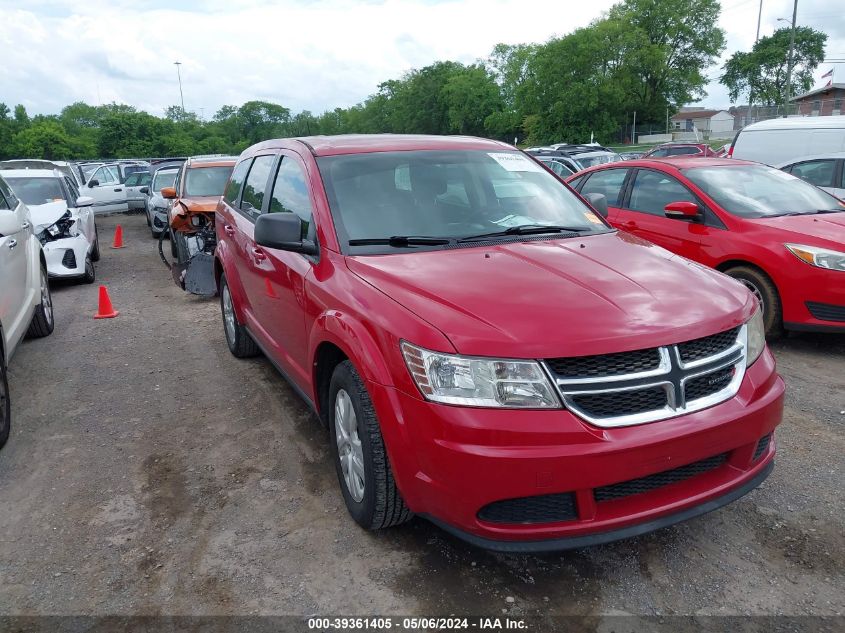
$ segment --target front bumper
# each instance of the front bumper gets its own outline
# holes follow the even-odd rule
[[[845,332],[845,272],[823,269],[797,262],[790,267],[792,276],[781,282],[780,290],[783,304],[783,319],[786,328],[792,330]]]
[[[781,421],[784,386],[768,349],[747,371],[737,396],[711,408],[663,421],[631,427],[601,429],[588,424],[567,411],[473,409],[434,404],[397,390],[373,384],[368,384],[380,420],[394,474],[405,501],[414,512],[429,517],[450,531],[485,547],[510,551],[558,549],[581,546],[631,536],[700,514],[741,496],[760,483],[771,468],[775,450],[773,440],[758,449]],[[492,521],[479,518],[479,513],[501,501],[552,498],[571,493],[574,515],[564,520],[537,523]],[[619,489],[659,473],[667,473],[716,458],[716,466],[683,479],[613,497],[597,495],[598,490]]]
[[[158,234],[167,228],[168,224],[168,214],[166,209],[160,211],[153,208],[150,212],[151,222],[153,231]]]
[[[76,236],[55,240],[43,244],[43,250],[47,266],[48,276],[58,278],[78,277],[85,275],[85,264],[91,244],[82,234]]]

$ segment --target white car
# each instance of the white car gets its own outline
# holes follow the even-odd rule
[[[28,208],[18,199],[0,175],[0,448],[8,441],[11,422],[11,410],[7,374],[8,363],[23,336],[40,337],[49,335],[54,327],[52,303],[47,272],[41,245],[34,235]]]
[[[126,189],[121,180],[118,164],[106,164],[100,166],[93,172],[83,188],[85,195],[93,198],[93,209],[97,213],[127,212],[128,208]]]
[[[149,197],[146,208],[147,222],[151,229],[152,237],[157,238],[168,228],[168,214],[172,201],[165,199],[161,194],[161,189],[165,187],[174,187],[180,167],[171,165],[157,169],[153,175],[152,181],[149,187]]]
[[[36,169],[45,170],[43,169],[51,170],[56,169],[64,175],[69,177],[77,187],[81,187],[84,183],[82,179],[82,173],[74,164],[63,161],[54,161],[39,159],[13,159],[11,160],[0,161],[0,170]]]
[[[841,200],[845,200],[845,152],[834,152],[829,154],[808,156],[804,157],[799,160],[792,160],[775,166],[776,167],[823,189]]]
[[[94,213],[92,209],[93,198],[85,196],[81,197],[74,183],[57,170],[4,170],[0,172],[14,193],[29,209],[34,234],[42,245],[49,277],[78,278],[87,283],[93,283],[95,279],[94,262],[100,258],[100,251]]]

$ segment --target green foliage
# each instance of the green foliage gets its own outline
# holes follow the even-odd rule
[[[731,56],[723,68],[724,73],[719,80],[729,89],[729,95],[733,103],[743,96],[753,96],[755,102],[764,105],[775,105],[783,102],[787,83],[789,49],[791,26],[776,30],[771,36],[762,37],[749,52],[737,52]],[[793,70],[790,92],[794,95],[809,91],[813,84],[813,72],[824,58],[827,34],[808,27],[796,27],[793,57]]]
[[[623,0],[590,25],[540,45],[497,45],[483,63],[467,65],[453,61],[441,61],[380,84],[375,93],[357,105],[316,114],[306,111],[294,114],[282,105],[264,101],[249,101],[240,106],[224,105],[206,122],[177,106],[169,106],[160,118],[121,104],[94,106],[79,102],[66,106],[58,116],[30,118],[22,105],[11,109],[0,103],[0,156],[72,158],[162,157],[207,153],[236,154],[256,142],[279,137],[357,133],[470,134],[514,141],[515,136],[534,145],[552,142],[619,141],[619,132],[636,110],[638,122],[662,124],[668,111],[704,95],[705,71],[724,48],[724,33],[716,26],[720,9],[718,0]]]

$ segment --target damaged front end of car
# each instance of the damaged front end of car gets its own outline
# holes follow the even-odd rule
[[[202,207],[196,208],[182,201],[176,201],[171,209],[169,217],[169,231],[163,231],[159,238],[159,250],[161,258],[169,268],[176,284],[189,293],[201,296],[212,296],[217,293],[214,275],[214,251],[216,246],[215,221],[214,212]],[[168,261],[163,252],[163,240],[165,233],[169,233],[171,241],[171,251],[172,261]]]
[[[46,261],[48,275],[55,278],[64,277],[84,277],[94,279],[93,264],[88,256],[89,240],[80,232],[76,218],[75,219],[69,209],[54,222],[48,225],[35,226],[36,236],[41,243]]]

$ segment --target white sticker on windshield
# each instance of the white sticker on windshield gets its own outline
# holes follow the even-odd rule
[[[488,153],[488,155],[499,163],[504,168],[509,171],[516,172],[540,172],[545,171],[538,165],[527,157],[517,153]]]

